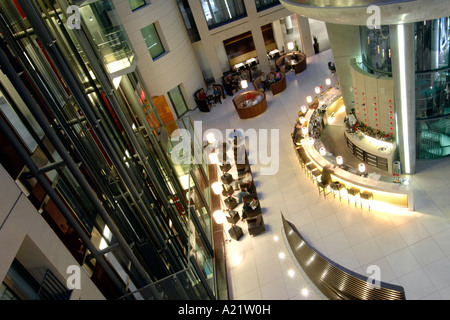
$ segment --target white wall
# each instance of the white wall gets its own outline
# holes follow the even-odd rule
[[[166,93],[182,83],[187,93],[185,99],[189,109],[194,109],[196,105],[193,98],[193,94],[199,87],[204,86],[204,79],[196,55],[192,46],[176,1],[174,0],[152,0],[150,4],[133,12],[131,10],[127,0],[113,0],[113,2],[121,21],[133,47],[138,57],[138,67],[151,95],[156,96],[165,95],[168,103],[171,104],[170,99]],[[145,27],[157,21],[163,34],[160,34],[166,46],[165,48],[167,52],[162,56],[153,61],[140,30]],[[177,116],[172,108],[172,112],[175,118]]]
[[[65,284],[65,280],[71,274],[66,274],[67,267],[70,265],[79,265],[51,228],[22,192],[4,168],[0,164],[0,251],[1,255],[0,264],[0,281],[2,281],[7,273],[14,258],[20,253],[25,256],[34,255],[39,256],[39,261],[49,264],[40,266],[48,268]],[[88,274],[82,268],[81,277],[81,290],[75,289],[72,294],[71,300],[103,300],[105,299],[99,290],[90,279]],[[38,267],[40,263],[33,259],[34,267]]]

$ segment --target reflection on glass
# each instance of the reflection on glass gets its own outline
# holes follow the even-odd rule
[[[450,67],[450,53],[449,49],[450,23],[450,18],[443,18],[439,19],[415,23],[415,30],[416,66],[416,71],[430,71]]]
[[[390,40],[389,31],[389,26],[383,26],[379,29],[370,29],[364,26],[365,27],[360,27],[360,38],[364,65],[369,73],[389,75],[392,73]]]
[[[450,133],[448,129],[450,126],[450,117],[448,116],[437,119],[416,121],[417,133],[417,159],[428,159],[437,158],[450,155]]]
[[[246,16],[246,12],[243,0],[200,0],[202,7],[209,29],[213,28],[232,21]]]
[[[165,51],[155,25],[154,23],[140,30],[143,36],[149,51],[153,60],[157,58],[162,55]]]
[[[280,4],[279,0],[255,0],[255,4],[256,4],[257,11],[260,11],[271,7],[276,5]]]

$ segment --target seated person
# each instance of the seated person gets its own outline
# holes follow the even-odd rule
[[[222,93],[219,87],[215,86],[213,91],[213,95],[214,101],[217,103],[218,102],[222,103],[221,100]]]
[[[281,77],[281,72],[277,71],[275,74],[275,81],[277,81],[281,80],[282,76]]]
[[[263,85],[264,93],[268,88],[268,83],[266,74],[263,72],[260,77],[261,79],[261,81]]]
[[[257,198],[258,197],[253,197],[251,202],[247,203],[244,203],[244,205],[242,213],[242,218],[243,220],[247,219],[247,216],[250,211],[254,211],[255,210],[259,207],[259,202]]]
[[[328,164],[324,167],[323,168],[321,176],[321,181],[323,185],[328,185],[332,182],[331,175],[334,171],[331,169],[331,165],[329,164]]]
[[[272,72],[268,74],[267,80],[268,84],[273,83],[275,81],[275,77],[273,73]]]
[[[205,92],[204,89],[200,89],[199,93],[198,94],[198,99],[201,100],[205,100],[206,98],[207,97]]]
[[[328,67],[330,71],[335,72],[336,70],[334,63],[330,62],[328,62]]]
[[[253,183],[251,183],[251,184],[243,186],[241,186],[241,190],[239,191],[237,197],[238,195],[238,203],[242,203],[243,202],[243,198],[249,196],[253,194],[255,190]]]

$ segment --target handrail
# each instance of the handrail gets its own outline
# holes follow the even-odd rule
[[[377,284],[373,284],[370,278],[359,274],[347,269],[332,261],[316,250],[305,240],[296,227],[284,218],[283,213],[281,213],[284,231],[290,247],[296,259],[306,274],[318,289],[320,289],[325,296],[332,300],[406,300],[405,293],[403,287],[387,283],[381,281]]]

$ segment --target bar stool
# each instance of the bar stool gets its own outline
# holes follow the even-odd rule
[[[306,165],[307,173],[310,178],[312,178],[313,177],[312,172],[313,171],[318,168],[316,166],[314,163],[310,163]]]
[[[329,191],[328,190],[329,184],[330,183],[326,184],[321,181],[317,183],[319,191],[319,196],[322,192],[324,196],[325,199],[327,194],[328,195],[331,192]]]
[[[336,194],[338,194],[340,202],[343,195],[341,192],[341,190],[345,188],[345,185],[341,183],[338,181],[334,182],[333,181],[330,185],[330,187],[333,192],[333,196],[335,199]]]
[[[356,207],[356,197],[360,192],[361,191],[357,188],[353,187],[349,188],[347,188],[347,191],[348,205],[350,201],[350,196],[354,197],[353,198],[355,207]]]
[[[369,211],[370,211],[370,203],[372,199],[373,201],[373,193],[367,191],[363,191],[365,192],[360,193],[360,199],[361,209],[362,207],[362,200],[365,200],[367,203]]]
[[[322,172],[321,170],[317,168],[318,169],[313,170],[311,173],[311,177],[314,183],[318,183],[318,177],[321,176]]]

